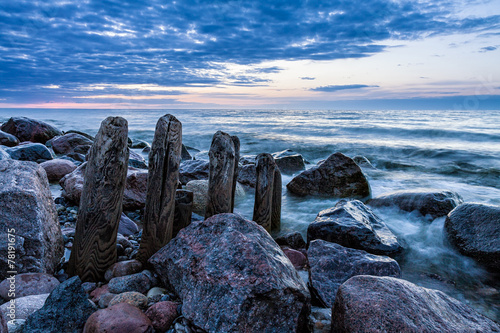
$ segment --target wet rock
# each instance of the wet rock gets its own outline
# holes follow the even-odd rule
[[[274,153],[272,155],[282,174],[292,174],[301,171],[305,169],[305,163],[303,157],[299,154],[288,149],[283,151]]]
[[[62,135],[62,132],[56,128],[44,122],[32,119],[25,117],[11,117],[6,123],[2,124],[0,129],[5,132],[15,136],[22,142],[27,141],[35,142],[45,144],[49,140],[58,135]]]
[[[33,295],[46,294],[51,292],[60,284],[58,280],[51,275],[43,273],[25,273],[23,274],[18,274],[13,278],[8,278],[0,283],[0,295],[4,300],[9,300],[13,297],[9,297],[9,290],[11,289],[11,285],[15,282],[15,296],[16,298]]]
[[[109,293],[109,286],[106,284],[102,286],[95,289],[90,293],[90,297],[89,297],[93,302],[97,304],[102,296],[107,293]]]
[[[329,196],[341,198],[345,197],[360,198],[368,197],[370,194],[370,188],[367,180],[358,165],[350,158],[340,153],[336,153],[329,156],[326,160],[294,177],[287,185],[287,189],[292,193],[300,196],[313,195]]]
[[[208,179],[209,173],[209,162],[202,160],[188,160],[181,162],[179,170],[179,180],[184,186],[190,181],[195,180]]]
[[[283,250],[284,254],[285,254],[296,269],[301,269],[305,268],[307,264],[307,260],[306,256],[302,253],[296,250],[288,248],[284,248]]]
[[[135,306],[135,307],[143,309],[147,307],[148,300],[146,296],[141,293],[133,291],[129,292],[126,292],[119,294],[112,298],[110,302],[109,301],[109,306],[112,306],[119,303],[126,303]]]
[[[334,304],[336,294],[340,285],[353,276],[360,275],[369,275],[382,276],[401,277],[401,271],[399,265],[395,260],[385,256],[373,255],[361,250],[352,249],[333,243],[321,240],[315,240],[311,242],[307,252],[310,266],[309,277],[309,284],[313,293],[322,306],[330,308]]]
[[[135,234],[140,231],[136,223],[129,218],[128,217],[128,216],[123,213],[122,212],[119,223],[118,232],[119,233],[125,236],[127,236]]]
[[[129,150],[129,166],[136,168],[143,169],[148,169],[148,167],[144,158],[140,155],[132,150]]]
[[[278,236],[275,240],[277,244],[283,246],[287,246],[293,249],[300,250],[298,249],[303,249],[307,246],[302,236],[299,232],[289,232],[282,235]]]
[[[78,167],[74,163],[68,160],[64,159],[54,159],[41,163],[40,166],[43,167],[46,172],[49,181],[58,181],[68,174],[74,171]]]
[[[126,260],[128,261],[124,261],[113,264],[108,270],[106,275],[112,276],[111,277],[111,278],[116,277],[120,277],[129,275],[141,272],[143,266],[142,263],[136,260]]]
[[[15,310],[12,310],[11,302],[6,303],[0,306],[0,310],[3,314],[7,321],[14,319],[26,319],[32,314],[41,308],[42,308],[49,294],[41,294],[37,295],[33,295],[21,297],[15,299]]]
[[[119,294],[130,291],[136,291],[145,294],[151,287],[151,281],[148,274],[144,272],[143,272],[113,278],[108,282],[109,290],[112,293]]]
[[[179,304],[172,302],[158,302],[150,307],[146,312],[146,316],[150,319],[153,326],[157,333],[163,333],[167,331],[170,327],[174,321],[179,315],[177,309]]]
[[[500,206],[487,205],[474,203],[464,203],[452,210],[448,215],[445,222],[445,230],[450,241],[462,254],[469,256],[493,270],[500,273]]]
[[[182,315],[197,326],[209,332],[260,332],[273,331],[278,327],[284,332],[300,332],[307,331],[310,308],[310,296],[304,283],[288,259],[266,231],[254,222],[246,220],[234,214],[218,214],[202,222],[194,222],[184,229],[164,247],[150,258],[149,262],[155,269],[163,283],[172,287],[182,300]]]
[[[18,138],[13,135],[10,134],[2,131],[0,131],[0,145],[3,145],[9,147],[13,147],[18,145],[19,143],[19,142]]]
[[[53,156],[47,147],[42,144],[38,143],[26,143],[21,145],[5,149],[5,151],[9,154],[11,158],[15,160],[36,162],[40,160],[52,160]]]
[[[375,169],[374,167],[368,159],[364,156],[357,156],[353,157],[353,160],[358,166],[367,168],[371,169]]]
[[[81,285],[81,280],[77,277],[72,277],[59,285],[48,297],[43,307],[28,317],[24,326],[23,331],[32,333],[39,332],[80,332],[90,315],[97,310],[96,306],[88,300],[87,295]]]
[[[2,241],[0,245],[0,279],[4,280],[8,276],[7,271],[16,271],[20,273],[36,272],[45,273],[53,273],[64,253],[62,232],[59,225],[57,211],[51,193],[45,172],[42,167],[32,162],[23,162],[12,160],[0,161],[0,237]],[[9,242],[15,249],[15,268],[8,265],[8,252]]]
[[[2,160],[11,159],[10,155],[6,152],[2,146],[0,146],[0,161]]]
[[[242,155],[244,156],[240,156],[239,163],[242,165],[255,164],[256,156],[258,155]]]
[[[149,143],[145,141],[141,140],[133,140],[133,142],[131,148],[134,149],[143,149],[149,147],[150,147]]]
[[[308,227],[307,235],[308,243],[315,239],[321,239],[339,244],[346,247],[364,250],[370,253],[388,255],[393,256],[403,251],[402,245],[398,242],[397,238],[389,229],[382,220],[360,201],[356,200],[350,201],[342,200],[337,203],[335,207],[321,211],[313,222]]]
[[[181,157],[182,161],[190,160],[194,159],[193,158],[187,149],[184,144],[182,144]]]
[[[88,319],[83,330],[83,333],[153,333],[153,327],[151,322],[145,314],[135,306],[125,303],[120,303],[96,312]]]
[[[373,207],[397,206],[401,210],[410,212],[417,211],[424,216],[428,215],[433,219],[443,216],[446,216],[450,211],[464,201],[458,193],[445,190],[433,190],[423,189],[425,190],[405,191],[399,191],[379,196],[369,201],[368,204]]]
[[[242,184],[250,187],[255,188],[256,182],[256,168],[255,164],[247,164],[239,167],[237,181]]]
[[[93,140],[91,140],[84,136],[76,133],[71,133],[55,137],[50,140],[46,143],[47,146],[52,148],[56,154],[60,154],[65,155],[76,152],[75,149],[80,146],[90,146],[93,144]],[[83,151],[86,153],[88,149]]]
[[[78,134],[85,137],[86,138],[92,141],[94,141],[95,138],[92,136],[84,132],[79,131],[75,130],[69,130],[65,132],[65,134],[69,134],[73,133]]]
[[[192,180],[186,184],[185,189],[193,192],[193,212],[203,216],[205,215],[206,206],[208,198],[208,180]],[[240,198],[244,196],[245,192],[243,188],[239,183],[236,187],[235,197]]]
[[[404,280],[388,277],[362,276],[355,276],[343,284],[339,289],[332,312],[332,332],[465,332],[496,332],[500,331],[499,325],[466,305],[440,291],[423,288]]]

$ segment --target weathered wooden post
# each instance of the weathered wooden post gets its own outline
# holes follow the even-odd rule
[[[235,153],[235,165],[233,179],[233,185],[232,190],[233,188],[232,196],[231,209],[231,213],[234,212],[234,206],[236,190],[238,175],[238,171],[240,155],[240,141],[238,137],[236,136],[231,136],[234,145]]]
[[[70,276],[78,275],[85,282],[95,282],[103,279],[106,269],[116,261],[117,257],[116,241],[118,227],[122,210],[122,203],[128,167],[128,158],[129,154],[127,145],[128,129],[127,121],[120,117],[108,117],[101,123],[101,127],[89,152],[84,177],[84,181],[76,227],[75,237],[69,261],[68,272]]]
[[[205,216],[206,219],[214,215],[221,213],[230,213],[232,208],[234,192],[233,194],[235,163],[235,149],[233,139],[226,133],[219,131],[214,134],[209,154],[210,159],[209,174],[208,196],[207,205]]]
[[[282,186],[282,182],[281,173],[278,166],[276,166],[275,170],[273,188],[272,208],[271,227],[271,231],[280,231],[281,220]]]
[[[275,171],[277,167],[272,156],[267,153],[261,153],[256,158],[256,175],[257,179],[256,182],[253,221],[264,227],[269,232],[271,232],[273,208],[273,201],[274,191],[273,191],[275,180],[274,180],[276,172]]]
[[[175,211],[172,238],[176,236],[180,230],[188,226],[191,222],[191,218],[193,207],[193,192],[187,190],[177,189],[175,196]]]
[[[150,257],[171,240],[173,231],[175,200],[175,195],[178,184],[179,174],[179,167],[181,159],[182,135],[182,125],[174,116],[167,114],[159,119],[157,123],[154,137],[149,155],[149,166],[145,211],[143,221],[143,232],[139,250],[136,259],[145,264]]]

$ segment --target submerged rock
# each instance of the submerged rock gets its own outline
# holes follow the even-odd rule
[[[352,277],[358,275],[371,275],[382,276],[401,277],[401,271],[399,265],[395,260],[385,256],[373,255],[361,250],[352,249],[333,243],[321,240],[315,240],[310,243],[307,253],[309,260],[310,269],[309,274],[309,283],[312,291],[320,303],[325,307],[330,307],[334,304],[336,294],[340,285]]]
[[[77,152],[81,152],[81,150],[77,151],[76,152],[76,148],[80,146],[85,146],[88,148],[84,148],[84,152],[86,153],[89,147],[93,144],[93,140],[91,140],[84,136],[76,133],[69,133],[64,135],[55,137],[48,141],[46,145],[52,148],[56,154],[62,154],[66,155],[70,153]]]
[[[370,196],[370,188],[367,180],[360,168],[352,159],[340,153],[336,153],[329,156],[326,160],[294,177],[287,185],[287,189],[292,193],[300,196],[313,195],[329,196],[341,198],[346,197],[364,198]]]
[[[25,117],[11,117],[6,123],[2,124],[0,129],[5,132],[13,135],[18,138],[22,142],[27,141],[36,142],[44,144],[49,140],[58,135],[62,135],[62,132],[56,128],[44,122],[32,119]]]
[[[450,212],[447,217],[445,223],[445,230],[451,243],[463,254],[472,257],[481,263],[500,273],[500,206],[487,205],[474,203],[465,203],[460,205]]]
[[[179,169],[179,181],[184,185],[190,181],[195,180],[208,179],[209,175],[209,162],[202,160],[186,160],[181,162]]]
[[[360,201],[356,200],[350,201],[342,200],[337,203],[335,207],[321,211],[313,222],[308,226],[307,235],[308,243],[315,239],[320,239],[339,244],[346,247],[363,250],[375,254],[389,255],[393,256],[403,251],[403,246],[399,243],[397,238],[390,230],[382,220]]]
[[[234,214],[219,214],[201,222],[194,222],[183,230],[149,260],[164,283],[171,286],[183,301],[182,315],[199,327],[209,332],[271,332],[279,328],[281,332],[307,332],[310,307],[310,296],[304,283],[288,259],[266,231],[254,222],[246,220]]]
[[[119,303],[104,309],[100,310],[91,315],[85,324],[83,331],[83,333],[153,333],[153,327],[151,322],[147,316],[140,310],[136,307],[127,303]]]
[[[4,150],[9,154],[11,158],[15,160],[36,162],[42,160],[52,160],[54,157],[47,147],[42,144],[38,143],[26,143],[21,145],[10,148]]]
[[[428,215],[433,219],[443,216],[446,216],[450,211],[464,201],[458,193],[445,190],[426,190],[403,191],[399,191],[379,196],[370,200],[368,204],[373,207],[396,206],[400,209],[408,212],[417,211],[424,216]]]
[[[423,288],[404,280],[388,277],[362,276],[355,276],[343,284],[339,289],[332,312],[332,332],[471,332],[500,332],[500,325],[480,314],[468,306],[448,296],[440,291]]]
[[[280,170],[284,174],[292,174],[301,171],[305,169],[305,163],[303,158],[300,154],[288,149],[283,151],[274,153],[272,155],[276,163]]]

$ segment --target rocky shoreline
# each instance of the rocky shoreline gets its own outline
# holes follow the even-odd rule
[[[94,143],[94,138],[78,131],[63,132],[48,124],[32,119],[16,117],[1,125],[0,138],[0,189],[1,283],[0,332],[364,332],[477,332],[500,332],[500,325],[460,302],[438,291],[422,288],[402,279],[397,260],[404,255],[406,245],[403,239],[398,239],[370,207],[395,206],[404,211],[415,211],[431,220],[446,215],[445,229],[450,242],[462,253],[473,258],[492,271],[500,273],[500,207],[463,202],[459,194],[451,191],[435,190],[397,192],[371,199],[368,181],[355,161],[340,153],[332,154],[317,165],[306,169],[306,163],[300,155],[290,151],[274,153],[273,157],[282,174],[297,174],[286,186],[290,194],[348,198],[327,210],[319,212],[316,220],[309,225],[306,243],[299,233],[273,233],[274,238],[260,225],[236,214],[218,214],[204,220],[209,173],[209,161],[193,159],[184,146],[178,176],[183,188],[194,192],[194,206],[190,224],[144,264],[136,259],[142,236],[142,223],[146,198],[148,166],[143,157],[131,151],[129,159],[116,247],[118,261],[106,269],[103,281],[84,282],[67,274],[69,254],[73,246],[88,152]],[[237,192],[244,196],[245,190],[256,186],[255,156],[240,156]],[[48,182],[60,182],[62,197],[52,198]],[[149,143],[129,140],[129,148],[149,150]]]

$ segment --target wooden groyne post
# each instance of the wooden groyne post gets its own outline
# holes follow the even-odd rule
[[[272,156],[266,153],[261,153],[256,158],[256,172],[257,176],[254,207],[253,220],[254,221],[265,228],[269,232],[280,229],[281,207],[281,174]]]
[[[233,141],[235,152],[235,161],[234,168],[232,194],[231,209],[231,213],[235,212],[234,211],[234,206],[236,190],[238,175],[238,171],[240,155],[240,141],[238,137],[236,136],[231,136],[232,141]]]
[[[127,144],[128,134],[128,125],[126,120],[120,117],[108,117],[101,123],[101,127],[89,152],[76,227],[74,242],[69,261],[68,272],[70,276],[78,275],[85,282],[93,282],[103,280],[106,269],[117,261],[116,239],[118,227],[122,210],[122,203],[127,173],[129,152]]]
[[[182,124],[174,116],[167,114],[159,119],[157,123],[154,137],[149,155],[149,167],[145,211],[143,221],[143,232],[139,250],[136,259],[145,264],[150,257],[171,240],[172,236],[174,220],[175,197],[178,184],[182,144]]]

